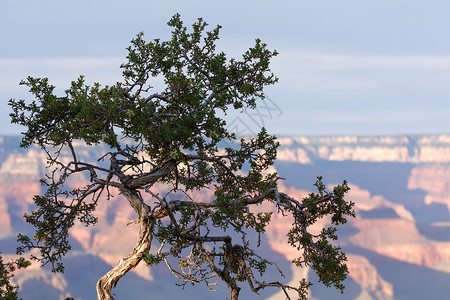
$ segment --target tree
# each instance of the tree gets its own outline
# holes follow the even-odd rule
[[[27,85],[36,99],[29,105],[23,100],[10,100],[12,122],[27,127],[20,147],[38,145],[47,154],[49,172],[41,181],[46,193],[33,197],[37,208],[24,219],[37,228],[34,238],[19,234],[19,253],[36,248],[40,250],[40,256],[32,257],[44,264],[51,263],[53,271],[62,272],[64,268],[60,260],[70,250],[69,231],[76,221],[93,226],[97,220],[93,215],[99,201],[105,201],[118,189],[138,215],[134,222],[139,224],[139,235],[133,250],[97,282],[97,299],[112,299],[111,290],[127,272],[143,261],[150,265],[165,262],[173,274],[185,284],[204,282],[210,287],[213,276],[218,276],[230,288],[232,300],[238,299],[240,283],[246,281],[253,292],[269,287],[278,287],[286,291],[296,291],[300,298],[305,298],[309,284],[305,279],[296,287],[277,282],[265,282],[263,276],[268,266],[277,268],[272,262],[258,255],[256,249],[273,213],[292,215],[294,221],[288,235],[289,244],[299,250],[299,257],[293,261],[297,266],[311,266],[324,284],[342,290],[347,271],[345,254],[331,242],[337,239],[335,226],[346,222],[346,217],[353,214],[353,203],[346,201],[343,196],[349,189],[346,182],[327,192],[320,176],[315,184],[317,192],[302,200],[297,200],[278,190],[277,184],[281,179],[276,172],[268,172],[276,157],[278,142],[262,128],[257,137],[237,139],[217,113],[232,109],[255,108],[257,98],[264,98],[263,87],[279,81],[269,69],[269,62],[278,52],[269,50],[258,38],[239,60],[228,58],[216,49],[220,26],[206,32],[207,24],[200,18],[188,31],[177,14],[167,24],[173,28],[171,40],[162,42],[158,39],[146,43],[141,32],[132,42],[128,50],[127,62],[122,65],[124,82],[102,87],[99,83],[88,86],[82,76],[72,83],[63,96],[57,96],[46,78],[28,78],[20,84]],[[85,161],[79,154],[78,141],[92,147],[102,143],[110,149],[98,157],[98,161]],[[65,185],[70,177],[82,173],[91,181],[85,186],[70,189]],[[330,216],[332,225],[313,235],[308,228],[323,216]],[[214,192],[212,199],[192,199],[192,191],[207,189]],[[165,89],[154,93],[151,84],[154,78],[164,79]],[[269,202],[277,208],[273,211],[256,212],[254,207]],[[165,183],[169,192],[159,195],[154,189],[154,183]],[[228,147],[218,147],[226,140]],[[63,153],[70,153],[70,159],[63,157]],[[178,267],[171,264],[177,257]]]
[[[30,264],[30,262],[21,257],[21,258],[4,263],[1,254],[0,256],[0,299],[15,300],[19,299],[17,294],[18,286],[11,283],[11,280],[13,276],[12,272],[13,272],[17,269],[27,268]]]

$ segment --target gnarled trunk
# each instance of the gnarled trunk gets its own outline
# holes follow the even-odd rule
[[[238,300],[239,298],[239,296],[240,288],[231,288],[231,299],[229,300]]]
[[[97,283],[97,296],[98,300],[111,300],[115,299],[111,295],[112,288],[116,286],[119,280],[129,271],[135,267],[140,263],[145,252],[150,249],[151,245],[153,224],[152,220],[148,218],[142,218],[140,222],[140,230],[138,239],[133,249],[133,251],[120,260],[120,262],[111,270],[102,277]]]

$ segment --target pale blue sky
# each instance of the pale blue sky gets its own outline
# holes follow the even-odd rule
[[[18,134],[21,129],[9,122],[7,101],[11,98],[31,99],[25,88],[18,86],[19,81],[28,76],[46,77],[62,91],[82,73],[89,81],[110,84],[121,80],[119,66],[124,60],[129,42],[138,32],[144,31],[146,39],[167,38],[170,31],[166,23],[174,13],[179,12],[188,26],[198,17],[203,17],[212,27],[220,23],[223,27],[219,49],[236,57],[251,45],[257,36],[281,54],[273,60],[273,70],[280,78],[279,84],[266,89],[266,93],[278,107],[270,119],[265,117],[265,124],[271,132],[280,135],[344,135],[450,133],[450,1],[379,0],[373,1],[350,0],[298,1],[112,1],[79,0],[75,1],[18,1],[0,1],[0,134]],[[242,115],[240,120],[253,130],[259,125],[247,115]]]

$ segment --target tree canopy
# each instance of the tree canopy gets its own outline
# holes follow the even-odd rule
[[[11,281],[12,281],[13,273],[17,269],[22,269],[28,267],[31,263],[22,257],[17,259],[6,262],[4,262],[2,257],[0,254],[0,299],[15,300],[19,299],[18,296],[18,285],[13,285]]]
[[[230,299],[237,300],[242,284],[246,282],[254,293],[271,286],[283,289],[288,298],[292,290],[301,298],[305,298],[310,283],[305,279],[297,286],[265,281],[264,274],[268,268],[279,269],[274,263],[258,255],[259,240],[274,213],[291,216],[293,223],[287,235],[289,244],[299,250],[299,256],[292,262],[300,267],[311,267],[325,285],[343,290],[347,271],[345,254],[332,241],[337,239],[336,226],[345,223],[348,216],[354,215],[353,203],[345,200],[344,195],[349,189],[345,182],[328,192],[319,176],[315,185],[317,190],[304,199],[296,199],[277,189],[281,178],[272,169],[279,144],[263,127],[257,136],[238,139],[219,115],[228,111],[255,108],[256,100],[264,97],[263,88],[279,81],[270,69],[270,61],[278,53],[267,49],[267,45],[259,40],[238,59],[230,58],[215,48],[221,26],[207,32],[205,20],[199,19],[188,30],[177,13],[168,23],[172,30],[171,40],[146,42],[142,32],[131,41],[126,63],[122,64],[123,82],[110,86],[88,85],[82,75],[74,81],[62,96],[57,96],[47,78],[29,77],[20,84],[28,86],[35,99],[30,103],[23,100],[10,100],[12,122],[26,127],[21,143],[21,147],[38,146],[47,154],[48,172],[41,180],[46,192],[33,198],[37,209],[25,216],[25,220],[37,228],[34,236],[19,235],[19,254],[36,247],[41,253],[33,258],[44,264],[51,264],[53,272],[65,271],[61,259],[70,250],[69,229],[78,221],[89,227],[97,222],[94,212],[99,201],[107,201],[117,190],[135,211],[137,218],[131,221],[139,224],[139,236],[132,251],[97,282],[97,299],[112,299],[111,290],[127,272],[143,261],[151,265],[165,262],[172,273],[184,283],[205,283],[210,288],[215,276],[224,281],[230,289]],[[79,142],[94,148],[102,143],[109,148],[93,161],[87,161],[79,153]],[[90,180],[87,185],[69,189],[67,182],[72,176],[80,173]],[[314,235],[309,227],[325,216],[330,216],[331,225]],[[212,190],[213,197],[206,199],[193,199],[191,191]],[[163,80],[164,88],[157,92],[152,86],[153,80]],[[156,182],[167,186],[167,193],[161,194],[154,189]],[[255,209],[265,203],[271,204],[274,209],[262,212]],[[179,262],[173,266],[169,257],[175,257]]]

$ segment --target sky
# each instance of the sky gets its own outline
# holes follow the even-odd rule
[[[147,40],[157,38],[166,39],[171,35],[167,23],[173,14],[179,13],[187,26],[191,24],[201,16],[212,28],[219,24],[223,26],[218,49],[237,59],[258,38],[280,53],[272,62],[271,69],[279,78],[279,84],[265,88],[266,100],[260,100],[257,111],[227,116],[230,129],[240,133],[256,132],[262,126],[278,136],[297,135],[366,135],[437,134],[450,132],[450,1],[378,0],[266,1],[262,0],[230,1],[140,1],[92,0],[62,1],[58,0],[34,1],[17,0],[0,2],[0,135],[18,134],[24,129],[10,122],[8,100],[12,98],[33,100],[26,87],[17,84],[28,76],[48,77],[61,97],[72,80],[83,74],[87,81],[111,84],[121,80],[120,64],[125,62],[126,50],[132,38],[143,31]]]

